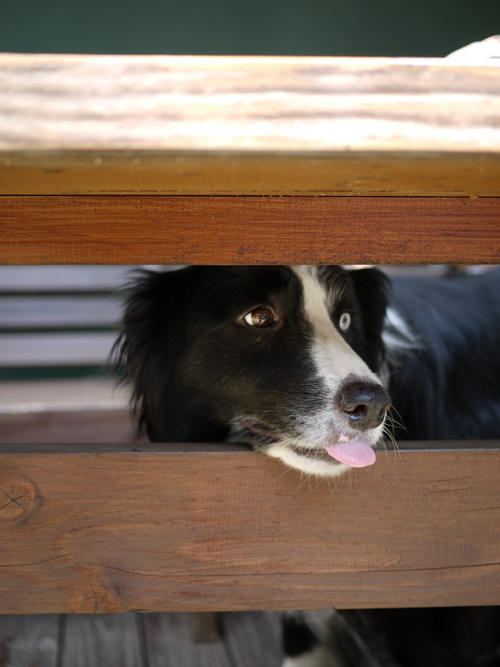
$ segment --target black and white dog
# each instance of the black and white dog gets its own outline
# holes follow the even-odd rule
[[[338,476],[350,468],[374,464],[376,450],[389,439],[456,439],[500,437],[500,270],[446,279],[400,277],[391,282],[379,269],[346,270],[336,266],[197,267],[165,272],[142,272],[127,292],[123,331],[117,343],[117,363],[124,368],[125,380],[132,382],[139,425],[152,442],[243,442],[289,466],[316,476]],[[360,629],[359,615],[293,613],[285,617],[284,636],[288,667],[419,665],[389,642],[378,653]],[[474,662],[441,661],[434,663],[431,658],[424,664],[473,666]],[[394,424],[390,416],[391,402],[404,429]],[[333,646],[325,636],[325,629],[337,636]]]

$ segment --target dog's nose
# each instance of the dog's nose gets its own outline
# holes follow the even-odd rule
[[[387,392],[381,385],[375,383],[359,380],[361,381],[350,381],[343,385],[337,393],[335,399],[335,403],[341,411],[347,418],[351,427],[361,430],[366,430],[375,428],[383,422],[386,413],[390,408],[392,404],[390,396]]]

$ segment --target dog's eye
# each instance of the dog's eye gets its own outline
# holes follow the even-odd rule
[[[351,318],[350,314],[346,312],[342,314],[339,320],[339,326],[342,331],[346,331],[349,329],[351,322]]]
[[[246,323],[253,327],[267,327],[271,326],[274,322],[275,317],[273,312],[270,308],[261,307],[252,311],[245,315],[244,319]]]

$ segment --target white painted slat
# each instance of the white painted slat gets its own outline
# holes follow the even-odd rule
[[[0,366],[6,367],[53,366],[88,366],[105,364],[117,335],[115,332],[105,333],[23,334],[0,334]]]
[[[87,327],[104,327],[117,326],[121,315],[121,307],[119,299],[108,296],[48,296],[30,297],[18,296],[0,297],[0,329],[18,328]]]
[[[131,272],[139,267],[128,266],[0,266],[0,291],[9,292],[94,291],[113,291],[122,287],[127,281]]]
[[[91,378],[53,380],[21,381],[12,381],[0,383],[0,414],[22,414],[46,412],[77,412],[94,410],[126,410],[130,402],[130,388],[121,385],[117,386],[116,382],[111,379]]]

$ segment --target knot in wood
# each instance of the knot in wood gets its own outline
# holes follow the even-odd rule
[[[33,484],[27,480],[17,476],[11,477],[0,477],[0,521],[14,521],[24,516],[27,517],[35,507],[36,494],[36,490]]]

